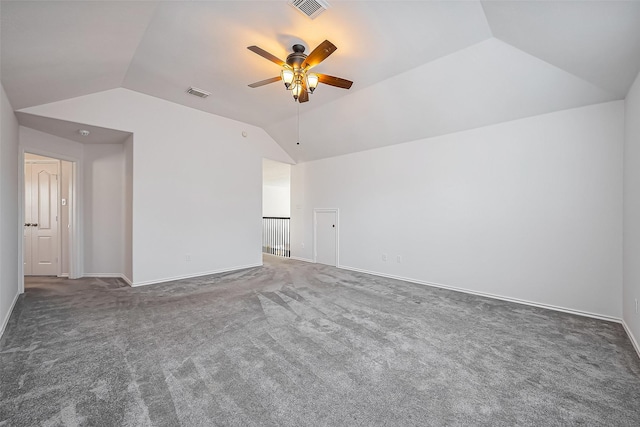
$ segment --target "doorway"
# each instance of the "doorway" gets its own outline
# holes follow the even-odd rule
[[[262,252],[276,256],[291,257],[290,238],[290,183],[291,165],[263,158],[263,181],[262,204]]]
[[[338,209],[314,209],[314,262],[334,266],[338,266],[339,254],[339,213]]]
[[[24,166],[23,185],[24,191],[23,218],[23,276],[61,276],[66,277],[70,276],[71,231],[72,225],[73,162],[24,152]]]

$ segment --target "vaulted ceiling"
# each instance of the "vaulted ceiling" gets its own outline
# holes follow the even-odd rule
[[[313,21],[280,0],[259,1],[59,1],[1,1],[1,25],[0,76],[10,101],[16,110],[119,87],[123,87],[264,128],[298,162],[379,147],[565,109],[624,98],[640,69],[640,1],[330,1],[330,8]],[[278,66],[245,49],[254,44],[284,59],[294,43],[304,44],[308,52],[325,39],[332,41],[339,49],[315,69],[319,72],[342,77],[355,81],[349,91],[320,84],[308,103],[297,105],[279,82],[251,90],[247,84],[278,75]],[[205,100],[184,93],[190,85],[213,93]]]

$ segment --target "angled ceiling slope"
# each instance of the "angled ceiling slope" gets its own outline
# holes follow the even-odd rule
[[[640,1],[525,1],[521,2],[507,1],[483,1],[483,7],[494,36],[510,44],[615,94],[620,99],[624,98],[640,70]]]
[[[295,118],[266,127],[267,132],[297,161],[305,161],[360,151],[489,125],[540,114],[614,100],[615,95],[524,52],[496,39],[490,39],[463,50],[431,62],[307,113],[300,118],[300,146],[298,140]],[[331,126],[319,126],[315,123],[331,123]]]
[[[155,2],[39,2],[26,1],[14,2],[2,1],[1,6],[1,69],[2,83],[14,109],[18,110],[23,108],[57,101],[114,88],[121,86],[137,47],[156,8]]]
[[[332,0],[330,9],[312,21],[287,5],[285,0],[271,1],[137,2],[5,1],[1,2],[1,80],[14,108],[20,109],[113,88],[122,87],[265,128],[296,160],[308,160],[362,150],[587,104],[623,98],[640,67],[640,1],[470,1],[452,2],[380,1],[360,2]],[[284,59],[294,43],[302,43],[310,50],[326,38],[335,43],[339,49],[316,70],[342,76],[356,82],[349,92],[322,85],[300,109],[304,147],[295,147],[298,138],[291,121],[298,107],[278,83],[253,90],[246,84],[277,75],[277,66],[245,49],[255,44]],[[207,100],[184,93],[192,85],[213,92]],[[305,137],[305,123],[330,123]]]
[[[335,43],[339,49],[315,69],[316,72],[344,77],[355,82],[350,92],[320,85],[308,104],[300,107],[307,111],[379,82],[392,76],[490,37],[490,33],[480,3],[470,2],[447,4],[440,2],[333,2],[330,9],[312,21],[283,2],[169,2],[159,5],[154,18],[141,42],[124,82],[124,87],[263,127],[289,117],[298,108],[280,83],[253,89],[247,84],[279,75],[278,66],[246,50],[247,46],[256,45],[283,59],[290,53],[293,44],[302,43],[308,52],[326,39]],[[205,101],[184,95],[186,82],[214,93]]]
[[[51,118],[18,111],[16,114],[20,125],[46,133],[70,140],[85,144],[120,144],[125,142],[133,133],[112,129],[89,125],[81,123]],[[79,130],[86,130],[90,132],[87,136],[80,135]]]

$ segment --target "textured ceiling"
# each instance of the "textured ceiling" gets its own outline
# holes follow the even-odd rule
[[[131,134],[130,132],[111,129],[94,126],[30,114],[23,112],[16,112],[16,115],[21,125],[43,132],[63,138],[85,144],[115,144],[124,143]],[[86,136],[80,135],[79,130],[88,130],[90,134]]]
[[[0,78],[15,110],[118,87],[123,87],[262,127],[298,161],[328,157],[584,105],[624,98],[640,67],[640,1],[543,1],[330,1],[332,8],[312,21],[282,1],[56,2],[1,1],[1,23]],[[256,44],[284,60],[293,43],[303,43],[309,51],[325,39],[331,40],[339,49],[319,66],[316,71],[354,80],[350,91],[321,85],[306,104],[298,106],[279,83],[251,90],[246,84],[278,75],[278,66],[245,49]],[[191,85],[213,92],[208,99],[195,98],[184,92]],[[300,107],[300,146],[295,115]]]

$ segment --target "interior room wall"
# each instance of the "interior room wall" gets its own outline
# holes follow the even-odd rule
[[[50,134],[26,127],[20,125],[19,130],[19,139],[21,147],[28,151],[39,153],[52,158],[58,158],[57,156],[68,158],[81,159],[83,155],[83,149],[84,145],[78,142],[55,136]]]
[[[80,159],[82,168],[78,178],[78,191],[82,193],[80,211],[83,236],[83,257],[82,274],[89,276],[111,276],[124,274],[123,255],[126,251],[125,238],[125,150],[123,144],[83,144],[25,127],[20,125],[20,145],[24,150],[42,153],[55,157]]]
[[[60,198],[66,200],[65,205],[60,206],[61,254],[61,273],[64,277],[69,275],[70,257],[70,232],[72,187],[73,163],[71,162],[62,160],[60,163],[60,167],[61,173]]]
[[[131,285],[133,276],[132,228],[133,224],[133,134],[124,142],[125,158],[125,165],[124,170],[125,176],[124,180],[125,184],[124,219],[125,234],[124,239],[125,246],[123,256],[124,274],[126,279]]]
[[[290,190],[289,186],[263,185],[263,217],[290,217]]]
[[[449,135],[300,164],[292,166],[292,257],[313,259],[313,208],[340,208],[339,265],[343,267],[582,312],[615,318],[621,318],[622,265],[622,162],[624,102],[617,101],[527,118]]]
[[[0,336],[4,331],[13,307],[18,297],[19,275],[18,242],[19,238],[18,201],[18,144],[19,138],[18,123],[4,89],[0,84],[0,237]]]
[[[83,162],[84,176],[83,180],[84,244],[84,263],[86,275],[95,275],[118,276],[125,273],[123,253],[126,253],[125,234],[125,202],[126,198],[125,177],[125,150],[123,144],[85,144],[84,149]]]
[[[624,275],[623,298],[623,317],[628,330],[635,340],[636,350],[640,353],[640,316],[637,305],[640,301],[640,74],[632,86],[625,100],[625,134],[624,157]]]
[[[140,285],[258,265],[262,265],[261,244],[261,227],[262,157],[293,164],[292,159],[262,129],[125,89],[120,88],[22,110],[29,113],[65,120],[132,132],[134,136],[133,154],[133,283]]]
[[[291,166],[292,165],[267,159],[263,159],[262,171],[263,175],[262,200],[262,211],[263,217],[290,217],[290,184]]]

